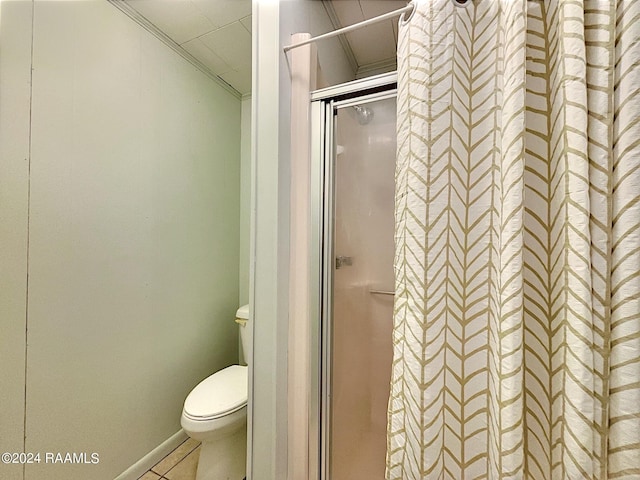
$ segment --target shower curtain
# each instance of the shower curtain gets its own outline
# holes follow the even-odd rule
[[[396,172],[394,355],[388,428],[387,479],[572,479],[640,479],[640,0],[473,0],[463,7],[460,0],[417,0],[413,15],[400,23],[398,47],[398,154]]]

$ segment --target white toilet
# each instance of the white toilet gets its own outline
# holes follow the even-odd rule
[[[248,376],[248,366],[233,365],[215,373],[202,381],[192,390],[185,400],[181,418],[182,429],[191,437],[202,442],[197,471],[196,480],[243,480],[246,475],[246,464]],[[237,310],[236,320],[240,328],[240,335],[244,356],[248,359],[248,335],[246,326],[249,316],[249,306],[245,305]]]

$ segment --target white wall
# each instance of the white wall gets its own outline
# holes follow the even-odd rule
[[[237,328],[232,318],[239,299],[240,101],[209,79],[106,1],[35,1],[33,24],[33,79],[30,97],[25,91],[30,71],[31,2],[2,1],[1,87],[2,91],[0,177],[11,186],[2,205],[2,259],[13,258],[2,284],[2,380],[9,380],[0,400],[3,450],[97,452],[101,456],[99,465],[28,465],[25,478],[31,480],[113,478],[178,430],[182,402],[192,387],[211,372],[237,361]],[[24,379],[25,319],[28,324],[26,372],[26,432],[22,432]],[[0,479],[21,478],[20,473],[0,465]],[[24,287],[28,261],[28,291]]]
[[[19,452],[23,450],[24,395],[26,314],[28,177],[29,173],[30,94],[31,2],[3,0],[0,6],[0,221],[0,452]],[[4,480],[22,479],[22,465],[0,465],[0,477]]]
[[[252,400],[249,415],[250,454],[252,465],[251,480],[281,480],[287,477],[287,367],[289,239],[290,113],[291,80],[287,60],[281,48],[290,43],[290,34],[305,32],[315,35],[332,30],[332,26],[321,2],[312,0],[287,0],[280,2],[268,2],[253,0],[253,112],[254,118],[252,156],[253,209],[251,254],[252,272],[250,296],[253,307],[254,327],[253,363],[250,369],[250,392]],[[328,85],[353,80],[355,76],[336,38],[318,45],[319,62]]]
[[[241,103],[241,151],[240,156],[241,160],[240,169],[240,246],[239,297],[239,305],[246,305],[249,301],[249,278],[250,272],[249,263],[250,247],[249,243],[250,235],[250,214],[251,192],[251,96],[243,96]]]

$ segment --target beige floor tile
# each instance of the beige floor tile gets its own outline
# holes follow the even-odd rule
[[[173,468],[165,474],[165,478],[172,480],[194,480],[196,476],[197,465],[201,448],[199,447],[188,455],[185,459],[180,462]]]
[[[159,480],[161,477],[155,473],[150,471],[146,473],[141,477],[137,480]]]
[[[155,465],[151,470],[160,475],[164,475],[196,448],[201,443],[196,440],[189,438],[168,455]]]

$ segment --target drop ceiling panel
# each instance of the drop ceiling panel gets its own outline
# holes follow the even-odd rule
[[[365,18],[358,0],[332,0],[331,3],[342,27],[348,26],[364,20]]]
[[[251,1],[247,0],[190,0],[209,20],[215,27],[220,27],[236,21],[251,14]]]
[[[233,70],[251,69],[251,35],[239,21],[230,24],[206,34],[199,38],[202,42],[206,46],[225,61]]]
[[[210,49],[198,38],[188,41],[182,45],[183,48],[201,62],[208,67],[218,75],[226,72],[232,70],[231,66],[227,64],[224,60]]]
[[[221,74],[221,78],[238,90],[244,92],[251,92],[251,69],[241,69],[237,71],[232,70],[225,73]]]
[[[346,42],[354,57],[357,65],[357,72],[366,72],[376,70],[382,65],[386,65],[384,69],[392,68],[396,57],[398,16],[386,21],[356,30],[345,34]],[[347,26],[358,22],[376,17],[407,6],[408,0],[324,0],[326,8],[335,14],[333,18],[337,20],[336,28]]]
[[[180,44],[197,37],[210,31],[215,27],[206,16],[202,14],[195,4],[188,0],[128,0],[128,4],[177,43]]]
[[[251,81],[251,0],[123,0],[131,7],[206,67],[213,74],[221,78],[242,94],[250,93]]]
[[[408,3],[406,0],[360,0],[359,3],[365,18],[370,18],[384,14],[397,9],[402,8]]]
[[[396,45],[393,32],[393,27],[390,20],[375,24],[350,32],[346,34],[347,38],[360,67],[386,60],[395,58],[396,54]]]

